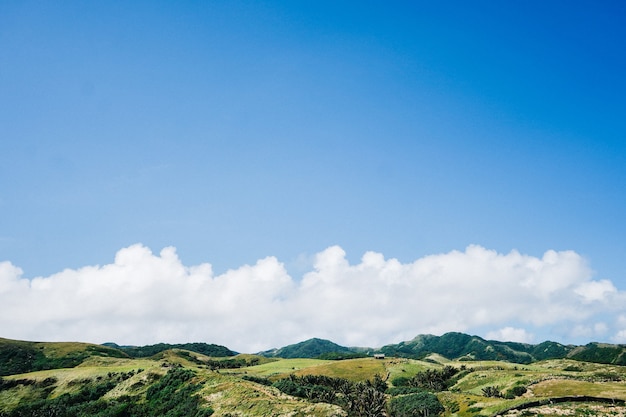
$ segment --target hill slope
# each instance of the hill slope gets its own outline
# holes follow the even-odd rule
[[[292,358],[316,358],[322,355],[332,353],[340,353],[351,354],[355,353],[350,349],[327,340],[317,338],[313,338],[299,343],[286,346],[279,349],[274,349],[259,353],[260,355],[268,357],[278,357],[287,359]]]
[[[259,353],[260,355],[268,357],[293,358],[347,358],[361,354],[366,351],[382,353],[388,356],[420,359],[432,354],[438,354],[450,360],[495,360],[526,364],[542,360],[566,358],[598,363],[621,365],[626,365],[626,346],[597,343],[590,343],[584,346],[564,345],[556,342],[546,341],[536,345],[513,342],[504,342],[484,339],[480,337],[457,332],[450,332],[441,336],[429,335],[418,335],[412,340],[384,346],[379,349],[363,348],[350,348],[342,346],[327,340],[314,338],[295,344]]]
[[[123,352],[114,348],[94,344],[70,342],[36,342],[22,341],[0,338],[0,376],[50,369],[75,367],[91,356],[116,357],[121,358],[129,356]]]
[[[139,346],[120,346],[114,343],[105,343],[103,346],[111,347],[122,351],[134,358],[140,358],[149,357],[167,350],[176,349],[182,349],[202,354],[206,356],[217,357],[224,357],[235,356],[237,353],[224,346],[214,344],[200,343],[169,344],[161,343],[153,345]]]
[[[547,341],[536,345],[512,342],[504,342],[486,340],[480,337],[454,332],[450,332],[441,336],[425,335],[420,335],[412,340],[382,347],[379,351],[387,355],[411,358],[422,358],[432,353],[437,353],[449,359],[470,360],[498,360],[526,364],[542,360],[565,358],[598,363],[621,365],[626,365],[626,347],[622,345],[616,345],[597,343],[590,343],[584,346],[563,345],[555,342]]]

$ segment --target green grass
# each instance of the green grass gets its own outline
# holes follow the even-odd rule
[[[313,404],[300,399],[282,394],[277,389],[242,380],[233,376],[223,376],[208,375],[208,381],[200,392],[201,396],[207,400],[218,416],[233,415],[258,416],[272,416],[283,415],[325,417],[340,415],[341,411],[338,407],[322,403]]]
[[[248,373],[252,375],[265,377],[269,378],[296,372],[298,370],[311,368],[333,362],[333,361],[313,359],[279,359],[259,365],[241,368],[233,370],[224,371],[224,373],[237,374]]]
[[[370,380],[377,374],[385,378],[387,373],[385,365],[385,361],[371,358],[361,358],[355,359],[337,361],[333,361],[329,363],[320,365],[314,367],[301,369],[293,373],[299,376],[312,374],[319,375],[323,375],[336,378],[343,378],[354,382]]]
[[[411,359],[397,358],[389,358],[384,361],[389,377],[389,381],[391,381],[397,377],[404,377],[409,378],[427,369],[438,368],[439,366],[430,362],[420,361]],[[449,361],[447,364],[455,365]]]

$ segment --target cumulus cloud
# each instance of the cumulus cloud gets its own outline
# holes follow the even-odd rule
[[[251,352],[301,341],[311,337],[323,337],[348,346],[378,346],[410,339],[421,333],[441,334],[448,331],[472,332],[490,328],[484,336],[492,339],[528,342],[554,328],[569,328],[585,334],[608,333],[609,329],[594,318],[599,314],[619,313],[625,296],[608,280],[593,280],[592,272],[582,257],[571,251],[547,251],[541,258],[521,254],[516,251],[504,254],[473,245],[462,251],[426,256],[409,263],[403,263],[374,252],[366,252],[358,264],[350,265],[342,248],[334,246],[316,254],[312,269],[301,277],[292,277],[278,259],[271,256],[216,276],[209,264],[184,266],[171,246],[156,254],[141,244],[119,250],[112,264],[65,270],[47,277],[25,278],[21,269],[8,262],[0,263],[0,336],[31,340],[74,340],[98,342],[113,341],[125,344],[197,341],[223,344],[238,351]],[[625,333],[617,320],[613,338],[623,340]]]
[[[502,328],[495,331],[491,331],[486,334],[486,338],[489,340],[508,341],[524,343],[534,343],[534,335],[530,334],[524,329],[516,328],[508,326],[503,328]]]

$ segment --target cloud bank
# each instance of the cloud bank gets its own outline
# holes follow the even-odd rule
[[[546,339],[567,342],[580,338],[626,342],[626,294],[607,280],[596,280],[584,259],[573,251],[548,251],[540,258],[521,254],[515,250],[505,255],[473,244],[464,250],[423,257],[407,264],[374,252],[366,252],[358,264],[350,265],[341,246],[333,246],[317,254],[310,271],[297,278],[290,276],[283,263],[274,257],[268,257],[215,276],[210,264],[183,266],[173,247],[167,247],[157,255],[145,246],[138,244],[120,250],[111,264],[66,270],[47,277],[25,278],[21,269],[8,262],[0,262],[0,337],[30,340],[73,340],[99,343],[113,341],[123,344],[144,344],[200,341],[222,344],[241,352],[253,352],[297,342],[313,337],[327,338],[343,345],[375,347],[410,339],[419,334],[462,331],[494,339],[537,343]]]

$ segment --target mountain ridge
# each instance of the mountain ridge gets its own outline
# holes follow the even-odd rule
[[[499,360],[523,364],[550,359],[570,359],[608,364],[626,365],[626,345],[591,342],[585,345],[566,345],[551,341],[545,341],[538,344],[533,344],[517,342],[505,342],[485,339],[479,336],[456,332],[449,332],[439,336],[428,334],[421,334],[410,340],[383,346],[379,348],[351,347],[342,346],[328,340],[316,338],[290,345],[257,353],[259,355],[269,357],[296,358],[317,358],[330,354],[339,353],[339,359],[351,354],[376,353],[392,356],[416,359],[422,359],[431,354],[438,354],[450,360]]]

